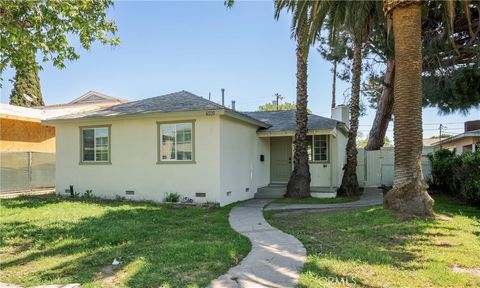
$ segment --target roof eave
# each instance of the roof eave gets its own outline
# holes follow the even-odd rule
[[[273,137],[290,136],[294,136],[295,134],[295,130],[291,130],[271,131],[265,131],[259,130],[261,131],[257,131],[257,136],[260,137]],[[307,135],[334,135],[335,137],[336,133],[335,128],[331,129],[324,129],[312,130],[308,130]]]
[[[207,109],[203,110],[182,111],[174,112],[162,112],[142,113],[138,113],[123,115],[99,116],[88,116],[75,118],[59,119],[46,119],[41,122],[44,124],[53,125],[57,124],[68,123],[106,121],[113,119],[117,120],[120,119],[143,118],[148,118],[155,117],[159,118],[180,117],[205,116],[224,115],[249,123],[259,127],[265,128],[269,128],[270,125],[252,118],[244,115],[238,112],[228,110],[224,109]]]
[[[231,110],[223,109],[224,116],[225,115],[231,117],[235,119],[243,121],[254,125],[263,128],[268,128],[272,126],[264,122],[258,120],[252,117],[246,115],[242,113]]]

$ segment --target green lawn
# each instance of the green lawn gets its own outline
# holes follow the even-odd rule
[[[360,198],[360,196],[349,196],[351,197],[347,197],[325,198],[305,198],[301,199],[289,198],[276,199],[271,203],[290,204],[325,204],[344,203],[358,201]]]
[[[435,211],[443,216],[428,220],[401,221],[381,207],[365,208],[360,210],[311,214],[296,213],[290,214],[281,213],[275,216],[280,211],[269,211],[264,213],[272,224],[295,236],[303,242],[308,252],[308,258],[300,279],[300,287],[480,287],[480,210],[462,205],[452,198],[444,196],[435,196]]]
[[[134,204],[122,202],[93,202],[67,201],[49,196],[2,200],[0,206],[1,227],[0,252],[0,282],[4,282],[25,285],[72,283],[81,283],[83,287],[121,286],[140,287],[204,287],[213,279],[223,274],[232,266],[236,265],[249,251],[251,246],[248,239],[233,231],[228,222],[229,207],[214,209],[180,209],[144,203]],[[122,263],[114,267],[110,265],[115,257]]]

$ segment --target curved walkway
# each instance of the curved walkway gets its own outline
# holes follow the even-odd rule
[[[239,233],[248,237],[252,244],[252,249],[239,265],[231,268],[227,273],[212,281],[210,288],[278,287],[294,287],[298,282],[300,272],[306,260],[306,251],[303,245],[298,239],[275,228],[268,224],[263,216],[264,206],[271,202],[271,199],[253,199],[242,203],[232,209],[229,216],[229,221],[232,228]],[[292,210],[309,209],[338,210],[358,208],[379,205],[383,202],[382,190],[366,188],[360,200],[348,203],[326,204],[280,204],[274,203],[267,206],[264,210]]]
[[[383,194],[381,189],[373,188],[365,188],[364,192],[359,200],[354,202],[341,203],[329,204],[289,204],[273,203],[267,206],[264,210],[290,210],[311,209],[340,210],[365,207],[379,205],[383,204]]]
[[[240,264],[230,269],[226,274],[221,276],[212,282],[210,287],[214,288],[235,287],[294,287],[298,281],[300,271],[306,259],[306,251],[301,242],[294,237],[279,230],[273,227],[267,223],[263,216],[262,208],[272,200],[269,199],[253,199],[240,204],[232,209],[229,218],[230,224],[233,229],[249,238],[252,244],[252,249],[248,255],[242,260]]]

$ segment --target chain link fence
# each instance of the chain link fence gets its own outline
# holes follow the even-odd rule
[[[55,186],[55,153],[29,152],[0,152],[0,193],[19,191],[25,191],[37,189],[52,188]]]

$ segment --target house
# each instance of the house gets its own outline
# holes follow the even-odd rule
[[[75,191],[82,193],[88,189],[92,189],[94,195],[109,198],[119,196],[134,200],[162,201],[167,193],[176,192],[197,202],[213,201],[223,205],[251,198],[262,193],[280,193],[282,197],[292,169],[293,139],[295,131],[295,111],[257,112],[241,113],[185,91],[181,91],[161,96],[117,105],[94,111],[90,111],[44,120],[44,124],[56,127],[56,193],[66,193],[72,185]],[[344,105],[334,109],[332,114],[337,120],[310,114],[308,125],[310,166],[314,196],[320,196],[325,192],[333,192],[341,184],[342,168],[344,163],[347,127],[342,121],[348,121],[348,110]]]
[[[68,103],[30,108],[6,104],[0,104],[0,151],[5,152],[55,152],[55,129],[51,126],[42,125],[41,121],[49,118],[58,117],[63,115],[102,108],[127,102],[124,99],[116,98],[95,91],[91,91]]]
[[[464,123],[464,133],[459,134],[437,142],[438,143],[434,143],[442,148],[456,151],[456,154],[461,154],[468,151],[475,151],[479,148],[480,144],[480,120],[475,120],[473,121],[468,121]]]
[[[437,144],[439,140],[438,138],[424,138],[422,139],[423,145],[423,147],[435,147],[439,144]]]

